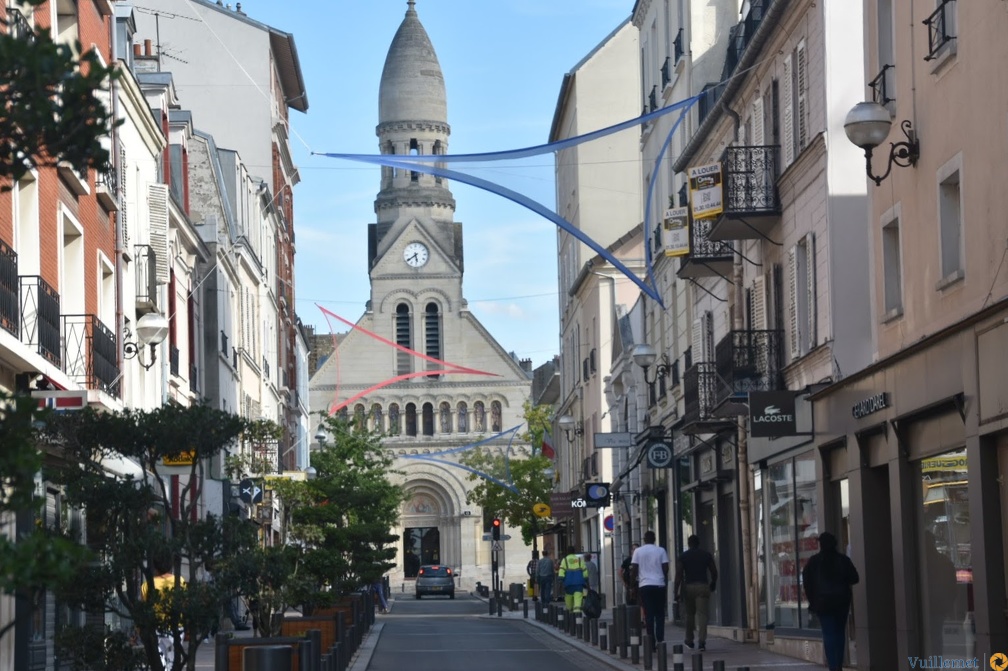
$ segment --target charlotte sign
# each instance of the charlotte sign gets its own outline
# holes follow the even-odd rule
[[[757,392],[749,392],[749,420],[752,437],[777,437],[794,436],[796,432],[795,409],[795,396],[793,392],[783,391]]]

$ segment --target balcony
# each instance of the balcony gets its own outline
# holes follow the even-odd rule
[[[715,417],[714,413],[717,397],[718,377],[715,363],[701,362],[687,369],[683,378],[684,410],[682,421],[682,433],[689,434],[713,433],[734,425],[734,420]]]
[[[721,157],[723,193],[723,212],[715,220],[708,237],[712,241],[769,239],[770,230],[779,223],[781,210],[776,185],[778,175],[777,164],[779,145],[764,146],[728,146]]]
[[[718,384],[713,413],[722,417],[745,413],[745,405],[750,391],[769,391],[782,389],[781,369],[783,332],[778,330],[742,330],[729,332],[715,347],[715,366]]]
[[[169,345],[169,366],[170,374],[174,376],[179,376],[180,366],[180,349],[174,345]]]
[[[653,86],[648,98],[648,112],[655,112],[658,108],[658,92],[657,85]]]
[[[157,310],[156,253],[150,245],[135,245],[135,300],[137,312],[152,312]]]
[[[120,373],[117,365],[118,357],[118,344],[114,333],[110,330],[93,314],[63,315],[64,370],[69,377],[77,383],[89,389],[98,389],[118,398],[120,389]]]
[[[939,58],[946,46],[951,44],[955,37],[952,30],[953,10],[951,3],[956,0],[943,0],[936,9],[923,23],[928,27],[929,41],[929,51],[924,61],[931,61]]]
[[[16,338],[20,338],[20,312],[18,270],[17,254],[4,242],[0,240],[0,326]]]
[[[96,171],[96,196],[98,201],[107,212],[114,212],[118,211],[117,187],[116,170],[110,165],[105,171]]]
[[[671,57],[666,57],[666,58],[661,68],[661,86],[663,90],[667,86],[671,83],[672,62]]]
[[[8,34],[15,39],[24,40],[34,42],[35,36],[30,23],[21,11],[12,7],[7,7],[7,16]]]
[[[894,74],[892,72],[895,66],[887,64],[883,66],[879,73],[869,84],[872,94],[872,101],[884,106],[896,99],[889,97],[890,88],[889,83]]]
[[[680,278],[687,279],[695,279],[705,277],[715,277],[728,278],[732,270],[734,251],[732,245],[726,242],[717,242],[709,240],[709,234],[715,220],[711,219],[692,220],[690,227],[690,253],[680,259],[680,266],[677,273]]]
[[[683,34],[683,29],[681,28],[677,31],[677,35],[673,43],[674,55],[673,63],[678,66],[684,55]]]
[[[19,276],[21,327],[21,341],[35,350],[38,354],[57,367],[61,367],[60,295],[39,276]]]
[[[200,388],[198,376],[199,374],[199,369],[195,363],[191,363],[189,367],[189,389],[194,394],[199,394]]]

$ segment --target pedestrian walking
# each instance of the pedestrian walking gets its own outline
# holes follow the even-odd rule
[[[539,596],[540,600],[543,604],[547,604],[551,602],[555,577],[555,570],[554,563],[547,550],[543,550],[542,555],[537,564],[536,577],[539,587]]]
[[[699,537],[695,534],[688,537],[687,542],[688,548],[677,560],[674,588],[674,598],[678,601],[683,601],[685,606],[685,633],[684,646],[693,649],[697,642],[699,650],[705,650],[709,615],[709,604],[711,593],[715,591],[718,574],[713,557],[709,552],[700,548]]]
[[[845,630],[852,600],[852,585],[859,583],[859,575],[851,560],[839,552],[837,538],[829,532],[824,532],[818,536],[819,551],[809,559],[802,571],[802,581],[810,611],[818,617],[823,636],[823,646],[829,671],[841,671],[845,654],[846,642]]]
[[[580,614],[583,597],[587,584],[586,569],[582,557],[572,548],[568,548],[566,555],[560,564],[558,574],[564,586],[565,596],[565,605],[568,612]]]
[[[668,554],[664,548],[657,546],[655,532],[648,530],[643,537],[644,545],[635,550],[631,559],[631,578],[637,582],[639,599],[644,611],[646,632],[651,642],[652,649],[656,649],[658,643],[664,641],[664,625],[667,594],[667,580],[669,564]]]
[[[599,570],[597,565],[592,559],[592,553],[585,553],[584,558],[587,574],[587,583],[590,589],[595,591],[599,591]]]
[[[638,605],[638,586],[632,575],[631,565],[633,553],[640,547],[640,543],[633,543],[631,546],[630,554],[626,556],[621,565],[621,579],[624,585],[627,605]]]

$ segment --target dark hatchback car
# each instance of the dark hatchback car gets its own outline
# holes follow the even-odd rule
[[[424,595],[448,595],[451,600],[455,598],[454,576],[450,567],[439,565],[422,565],[418,572],[415,583],[415,598],[419,599]]]

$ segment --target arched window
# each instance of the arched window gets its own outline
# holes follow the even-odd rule
[[[434,436],[434,413],[433,404],[429,403],[423,403],[422,412],[422,424],[423,435],[428,436]]]
[[[362,404],[357,404],[354,408],[354,429],[359,432],[363,432],[366,431],[366,423],[365,406]]]
[[[491,432],[500,432],[502,429],[502,411],[501,404],[498,400],[491,403]]]
[[[448,402],[442,402],[439,407],[440,433],[451,433],[452,425],[452,416],[451,407]]]
[[[459,402],[457,406],[457,429],[459,433],[467,433],[469,429],[468,426],[468,410],[466,402]]]
[[[373,403],[371,411],[371,429],[376,432],[383,433],[385,429],[384,426],[384,422],[382,406],[377,403]]]
[[[436,140],[433,144],[432,150],[432,154],[437,155],[442,155],[444,152],[443,146],[440,140]],[[440,175],[435,175],[435,184],[440,185],[442,184],[442,179]],[[436,165],[443,168],[445,164],[440,163]]]
[[[415,138],[410,140],[410,148],[409,155],[417,155],[420,153],[419,148],[419,144]],[[411,182],[418,183],[420,173],[416,171],[411,171]]]
[[[438,306],[435,302],[429,302],[425,309],[425,352],[427,356],[438,359],[442,358],[441,348],[440,317]],[[427,370],[436,370],[442,368],[441,364],[429,361],[427,361]],[[441,376],[429,376],[433,378]]]
[[[344,421],[348,421],[349,417],[349,413],[348,409],[345,405],[337,411],[336,415],[338,419]]]
[[[415,437],[417,434],[417,418],[416,405],[413,403],[407,403],[405,410],[405,431],[406,435]]]
[[[395,331],[396,343],[401,346],[412,349],[412,339],[410,319],[410,306],[405,302],[397,305],[396,309],[395,324]],[[396,366],[397,374],[402,375],[412,372],[411,367],[412,357],[410,353],[400,350],[396,350]]]
[[[474,431],[479,432],[483,432],[486,430],[485,411],[485,407],[482,401],[478,401],[474,403],[473,415]]]
[[[389,407],[389,427],[388,431],[391,436],[399,435],[401,432],[400,417],[400,409],[398,404],[392,403]]]

